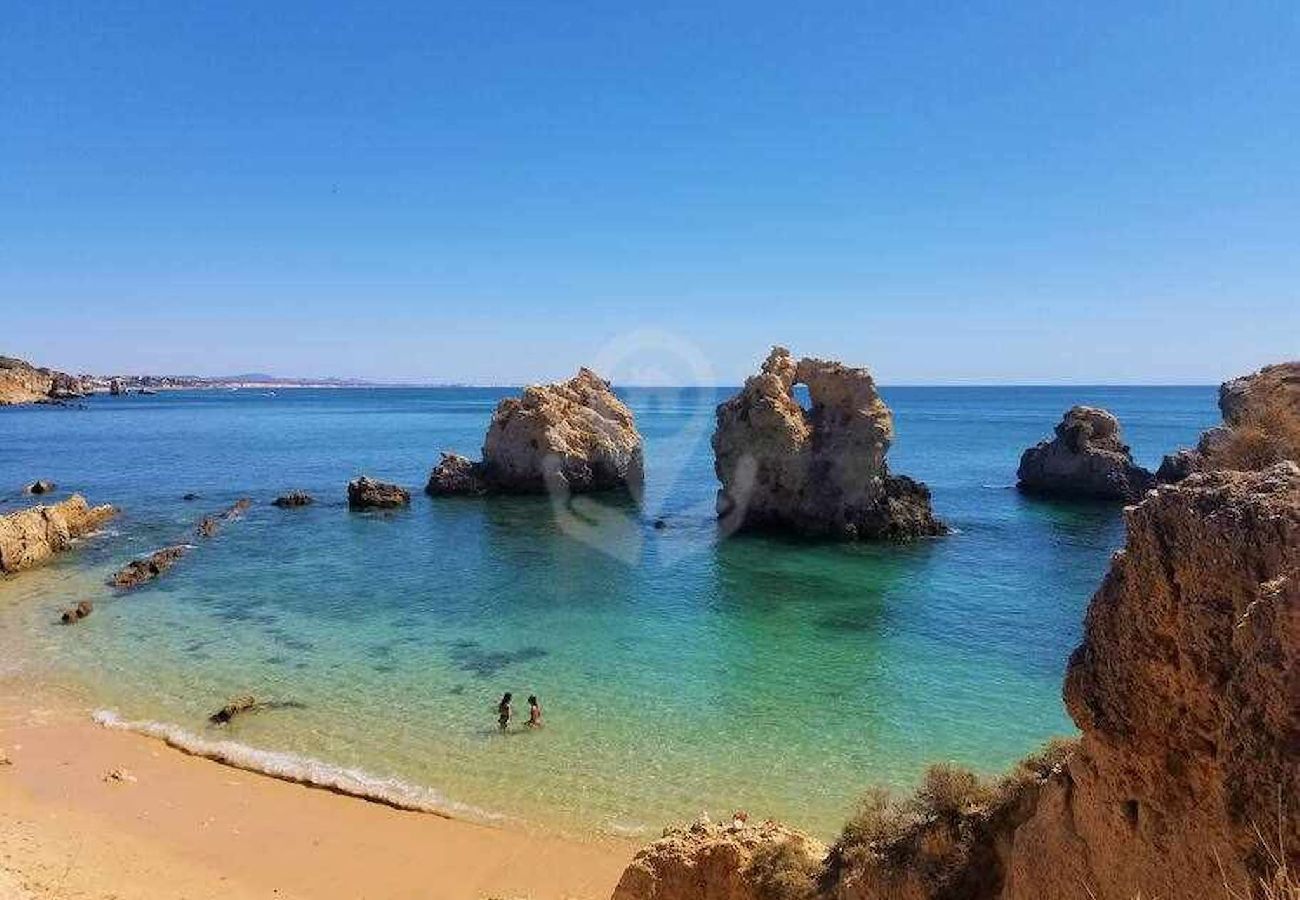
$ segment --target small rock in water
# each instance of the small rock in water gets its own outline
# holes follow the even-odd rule
[[[364,475],[348,483],[347,491],[350,508],[356,509],[379,508],[395,508],[409,505],[410,499],[409,492],[397,485],[373,480]]]
[[[123,589],[132,588],[158,577],[166,571],[190,549],[183,545],[177,545],[157,551],[146,558],[134,560],[117,572],[109,582],[112,586]]]
[[[667,522],[662,518],[656,518],[653,523],[653,528],[656,530],[664,530],[667,526]]]
[[[256,700],[251,694],[231,699],[225,706],[209,717],[209,721],[214,724],[226,724],[238,714],[253,709],[257,704]]]
[[[295,508],[309,505],[314,502],[314,498],[309,494],[303,491],[295,490],[276,498],[271,504],[280,508]]]
[[[91,600],[82,600],[74,607],[63,612],[61,618],[62,624],[72,624],[90,615],[94,608]]]
[[[181,499],[185,501],[194,501],[200,499],[200,495],[196,493],[185,493]]]
[[[200,522],[196,528],[196,535],[203,537],[212,537],[217,533],[219,526],[217,519],[212,516],[205,516]]]
[[[38,480],[27,486],[26,491],[28,494],[39,495],[49,493],[55,490],[57,486],[53,482],[42,480]]]

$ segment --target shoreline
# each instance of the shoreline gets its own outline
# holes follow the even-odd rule
[[[168,745],[164,740],[95,723],[72,689],[0,676],[0,748],[11,763],[0,767],[0,899],[103,897],[175,898],[422,896],[469,900],[526,897],[536,900],[605,900],[639,844],[614,837],[585,839],[518,825],[482,824],[439,812],[414,811],[221,763]]]

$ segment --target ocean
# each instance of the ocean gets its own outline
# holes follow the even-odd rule
[[[642,508],[623,497],[587,497],[566,508],[546,498],[428,498],[421,489],[441,449],[476,455],[493,406],[509,389],[445,388],[181,392],[87,400],[81,408],[0,408],[0,510],[26,505],[21,486],[39,477],[122,509],[120,518],[48,567],[0,581],[0,675],[76,685],[104,723],[141,730],[253,767],[465,816],[578,833],[656,834],[666,823],[742,809],[832,836],[868,785],[907,786],[933,761],[950,760],[992,774],[1072,725],[1060,700],[1061,678],[1090,597],[1124,535],[1120,505],[1034,501],[1013,489],[1018,458],[1076,402],[1102,406],[1117,414],[1138,461],[1149,466],[1218,421],[1214,387],[883,387],[897,422],[890,469],[925,481],[952,535],[905,545],[837,545],[761,536],[718,537],[713,518],[712,415],[729,390],[633,388],[621,391],[645,436],[647,481]],[[182,540],[196,548],[158,582],[117,597],[104,580],[130,558]],[[410,488],[411,508],[393,513],[349,512],[345,483],[363,472]],[[546,728],[497,733],[495,708],[503,691],[513,691],[519,722],[531,692],[544,704]],[[283,704],[213,727],[206,716],[240,693]],[[255,504],[209,540],[194,537],[196,521],[244,496]],[[73,628],[57,625],[59,610],[88,597],[96,612]],[[281,510],[269,501],[291,488],[316,495],[310,508]]]

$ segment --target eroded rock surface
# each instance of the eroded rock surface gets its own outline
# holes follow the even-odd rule
[[[24,360],[0,355],[0,405],[46,402],[52,400],[80,397],[88,393],[80,378],[46,368],[33,366]]]
[[[716,825],[702,819],[688,827],[666,829],[662,838],[638,852],[618,883],[611,900],[765,900],[773,894],[764,889],[776,874],[808,877],[808,886],[827,848],[800,832],[775,823],[756,825]]]
[[[80,494],[75,494],[68,499],[55,504],[36,506],[0,517],[0,572],[11,573],[41,565],[57,553],[67,550],[75,539],[95,530],[117,513],[112,506],[105,505],[91,508]]]
[[[348,483],[348,499],[350,507],[354,509],[389,509],[409,505],[410,495],[406,489],[394,484],[373,480],[364,475]]]
[[[718,514],[730,529],[771,529],[846,539],[903,539],[942,534],[947,530],[933,515],[928,488],[919,482],[889,473],[885,457],[893,438],[893,420],[868,370],[811,358],[795,360],[785,348],[774,348],[757,375],[748,378],[741,392],[717,407],[714,445],[716,474],[722,486],[718,495]],[[794,386],[806,385],[812,402],[806,411],[794,397]]]
[[[1230,380],[1219,387],[1219,405],[1224,424],[1209,429],[1202,434],[1195,449],[1184,448],[1165,456],[1155,477],[1163,483],[1175,483],[1195,472],[1216,469],[1256,470],[1265,468],[1283,460],[1300,460],[1300,362],[1287,362],[1266,367],[1253,374]]]
[[[1116,500],[1135,500],[1154,484],[1154,477],[1149,471],[1133,462],[1130,449],[1121,439],[1119,421],[1106,410],[1084,406],[1076,406],[1068,410],[1055,429],[1055,437],[1023,452],[1018,471],[1019,488],[1026,492],[1046,496]]]
[[[571,380],[553,384],[528,386],[519,398],[507,398],[498,403],[484,440],[482,461],[475,463],[462,456],[445,453],[432,473],[425,492],[434,495],[560,491],[578,493],[621,488],[639,489],[643,478],[643,447],[631,410],[615,395],[609,383],[584,366]]]
[[[314,503],[314,498],[309,494],[303,491],[296,490],[280,496],[272,501],[272,505],[281,508],[300,508]]]

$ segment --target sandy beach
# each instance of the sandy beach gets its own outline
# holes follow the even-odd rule
[[[97,726],[75,697],[52,687],[33,695],[30,686],[0,681],[0,748],[11,763],[0,767],[0,900],[15,898],[194,898],[402,898],[580,900],[608,897],[635,846],[621,841],[587,841],[409,812],[276,780],[184,754],[150,738]]]

